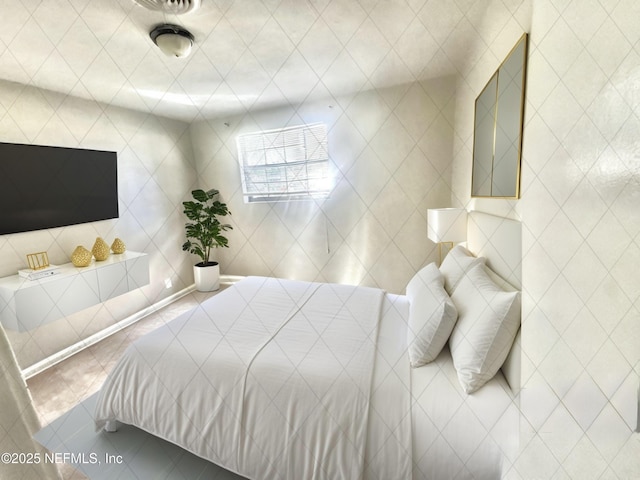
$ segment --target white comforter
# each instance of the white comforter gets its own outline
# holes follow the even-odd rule
[[[97,427],[115,419],[144,429],[228,469],[252,479],[308,479],[411,478],[410,380],[405,341],[405,312],[398,312],[381,290],[360,287],[249,277],[131,345],[107,379],[99,395],[95,416]]]

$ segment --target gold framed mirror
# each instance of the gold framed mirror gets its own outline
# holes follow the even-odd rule
[[[516,200],[520,194],[520,175],[526,75],[527,46],[528,34],[524,33],[509,54],[488,82],[477,98],[475,104],[472,179],[471,197],[511,198]]]

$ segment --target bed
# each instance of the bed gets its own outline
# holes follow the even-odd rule
[[[96,427],[114,431],[117,421],[133,425],[249,479],[325,479],[498,478],[508,469],[517,440],[518,341],[514,345],[502,370],[471,395],[460,389],[454,362],[459,346],[445,346],[430,363],[411,369],[407,341],[411,327],[412,303],[410,296],[389,294],[374,288],[297,281],[262,277],[248,277],[131,345],[106,380],[100,392],[95,414]],[[508,253],[516,242],[520,249],[519,223],[474,212],[469,217],[469,250],[487,255],[487,263],[509,284],[519,287],[519,255]]]
[[[481,479],[492,480],[502,478],[508,474],[518,455],[520,438],[519,394],[520,390],[520,333],[518,332],[508,357],[495,377],[474,394],[466,395],[460,387],[448,346],[444,348],[439,357],[433,362],[411,370],[412,399],[413,479]],[[521,224],[517,221],[473,211],[468,214],[467,246],[470,251],[487,259],[486,264],[516,289],[521,290]]]

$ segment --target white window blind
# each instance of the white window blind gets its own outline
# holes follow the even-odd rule
[[[319,123],[245,134],[237,137],[238,155],[245,203],[254,202],[270,202],[327,197],[331,189],[326,128],[324,124]]]

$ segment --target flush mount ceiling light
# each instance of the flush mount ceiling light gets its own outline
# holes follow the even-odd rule
[[[133,0],[138,4],[150,10],[161,11],[167,13],[179,15],[192,12],[200,7],[201,0]]]
[[[150,37],[165,55],[175,57],[184,57],[189,55],[194,39],[193,35],[188,31],[182,27],[176,25],[166,24],[156,26],[150,33]]]

